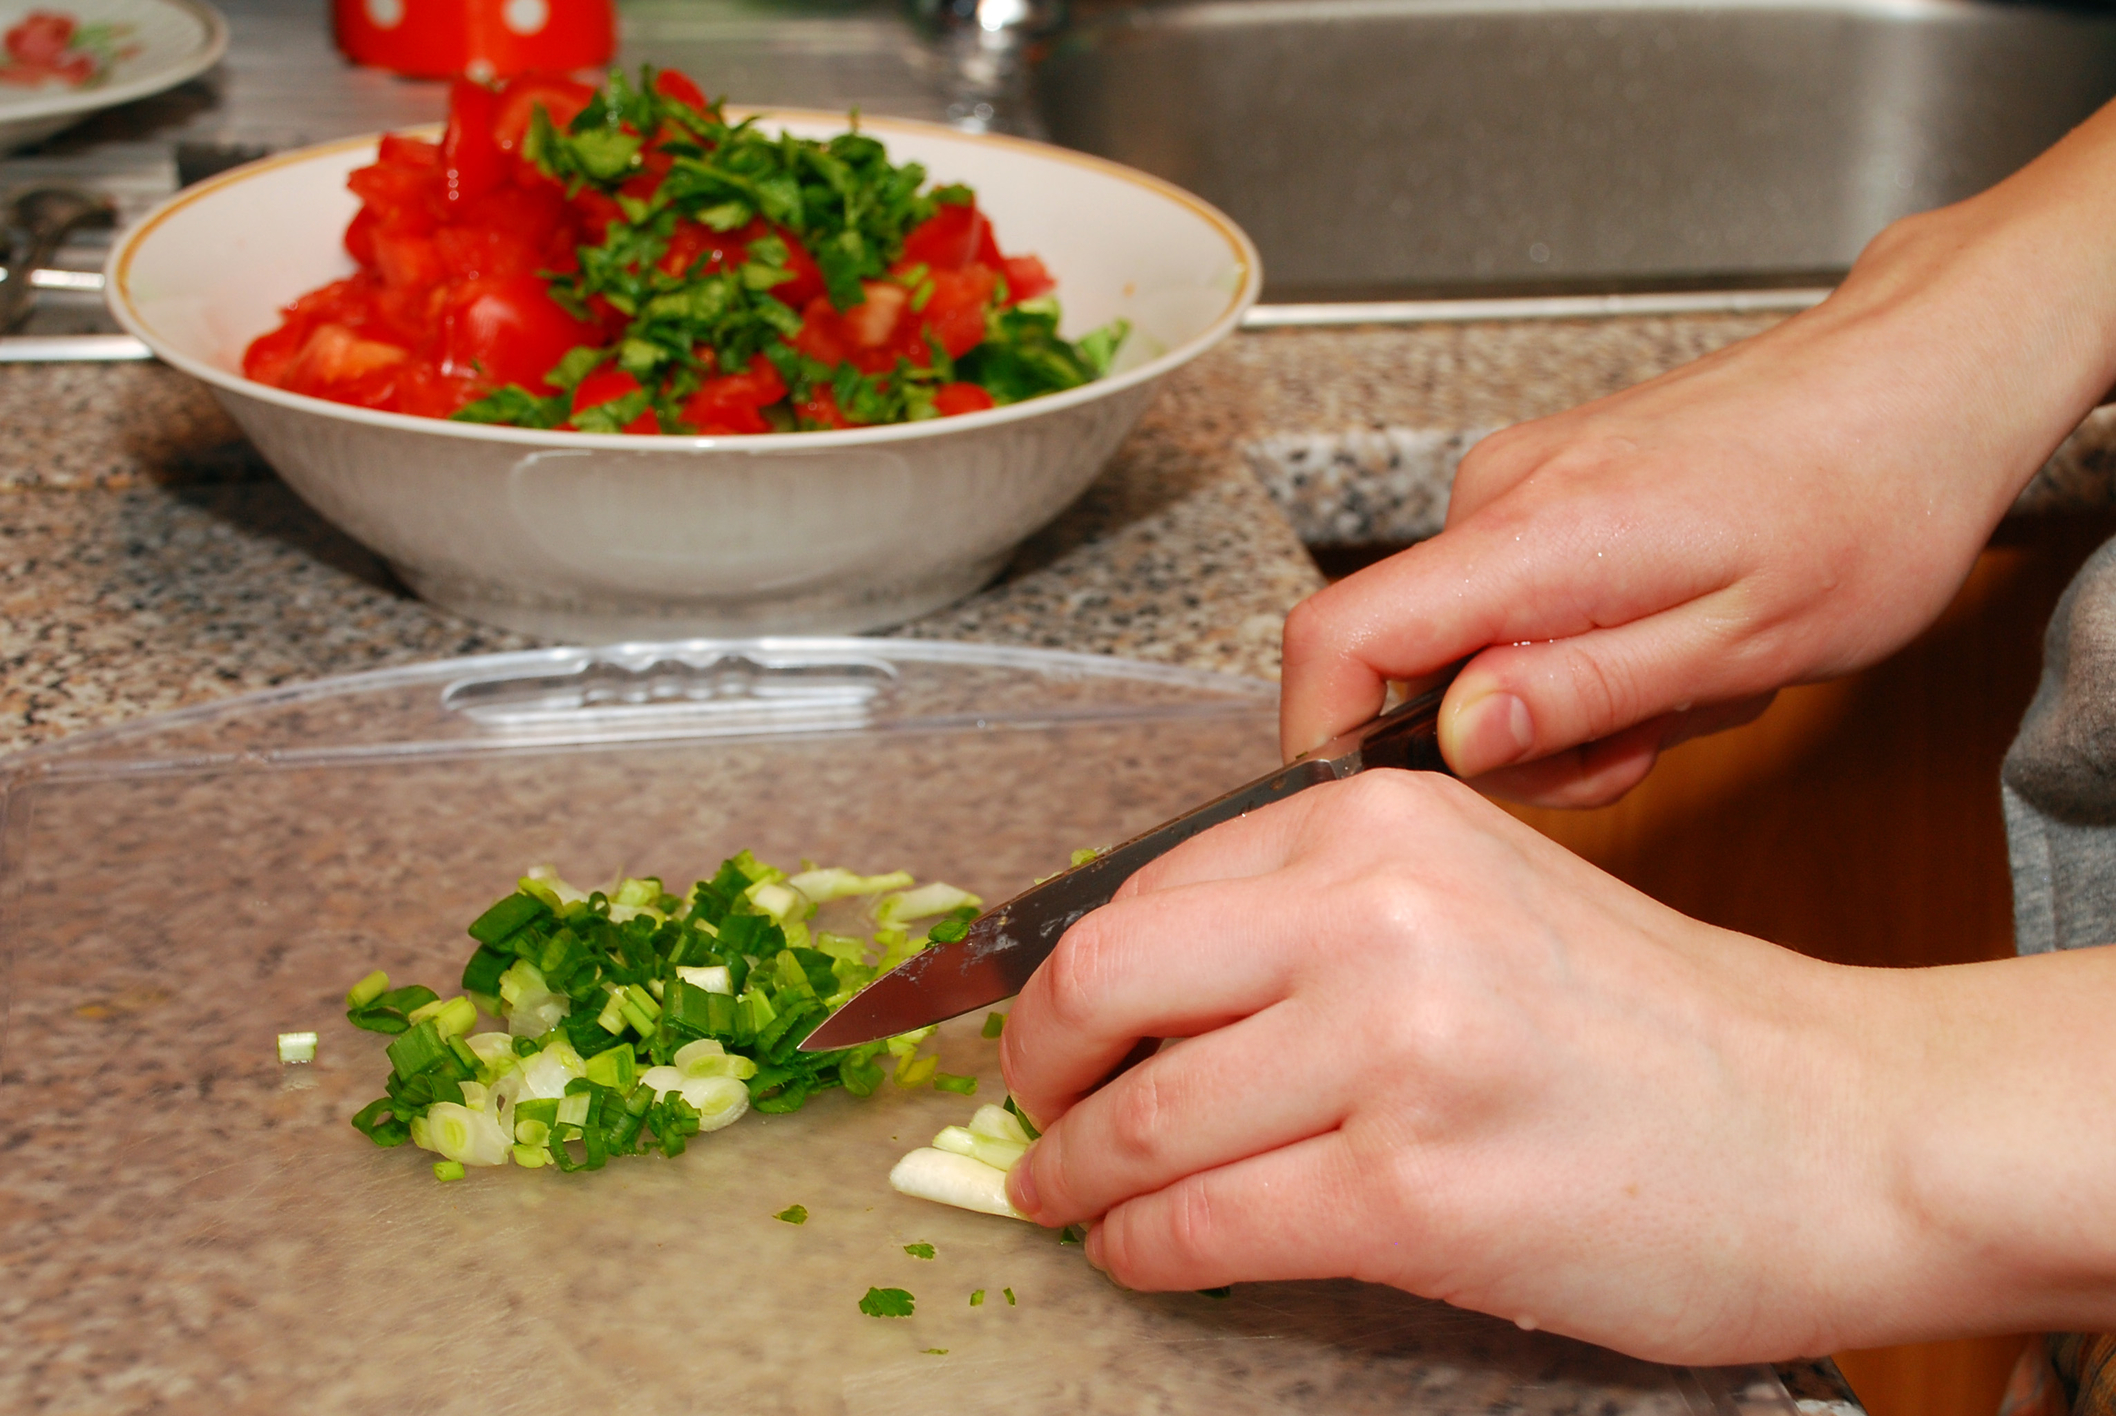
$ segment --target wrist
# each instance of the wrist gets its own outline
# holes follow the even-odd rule
[[[1893,1093],[1885,1136],[1889,1200],[1898,1242],[1892,1340],[2014,1331],[2116,1329],[2116,1043],[2108,1042],[2105,1001],[2116,997],[2116,952],[2080,952],[1897,974],[1872,1083]]]
[[[2021,171],[1973,198],[1900,220],[1871,241],[1838,291],[1813,313],[1840,325],[1868,325],[1882,336],[1876,350],[1914,379],[1921,369],[1953,365],[1947,384],[1974,402],[1968,411],[2010,454],[1988,461],[2000,510],[2116,381],[2116,224],[2116,104],[2111,105]]]

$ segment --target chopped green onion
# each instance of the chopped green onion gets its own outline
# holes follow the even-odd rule
[[[986,1039],[997,1039],[1002,1035],[1006,1020],[1006,1013],[992,1012],[987,1015],[981,1031],[981,1036]]]
[[[314,1061],[318,1040],[315,1032],[291,1032],[277,1034],[277,1055],[281,1064],[306,1064]]]
[[[775,1215],[776,1219],[790,1224],[797,1225],[805,1224],[809,1216],[805,1207],[799,1204],[794,1204]]]
[[[348,991],[345,1001],[349,1010],[356,1010],[363,1008],[377,999],[389,989],[389,976],[385,971],[377,970],[365,976]]]
[[[1004,1296],[1009,1306],[1016,1306],[1017,1302],[1015,1294],[1011,1287],[1007,1287],[1002,1290]]]
[[[900,1288],[884,1288],[870,1287],[865,1296],[859,1300],[859,1311],[871,1317],[909,1317],[913,1315],[915,1303],[914,1295]]]
[[[923,1350],[922,1355],[948,1355],[949,1349],[941,1348],[929,1348]]]
[[[881,972],[934,940],[957,937],[982,906],[976,896],[944,883],[919,884],[907,871],[870,875],[807,863],[793,876],[744,850],[679,895],[652,876],[626,877],[605,890],[581,890],[540,865],[474,920],[459,994],[445,999],[421,984],[392,988],[388,974],[374,970],[347,992],[348,1021],[389,1037],[387,1093],[358,1110],[351,1123],[379,1147],[415,1144],[449,1164],[600,1169],[611,1155],[680,1154],[690,1141],[733,1123],[749,1110],[789,1113],[832,1086],[869,1096],[889,1074],[899,1083],[974,1095],[976,1078],[942,1073],[927,1046],[932,1027],[854,1048],[807,1055],[798,1046],[828,1015]],[[980,1177],[1016,1159],[1027,1137],[1013,1124],[972,1123],[963,1155],[932,1154],[946,1164],[968,1163]],[[860,907],[848,904],[810,928],[819,908],[856,897],[873,901],[869,934],[843,932]],[[282,1035],[282,1058],[313,1057],[313,1036]],[[1012,1212],[987,1178],[971,1186],[995,1212]],[[481,1014],[499,1018],[501,1030],[475,1032]]]
[[[981,1288],[972,1292],[969,1298],[969,1306],[975,1308],[983,1305],[985,1298],[985,1290]]]
[[[905,1245],[903,1249],[905,1253],[915,1258],[930,1260],[934,1258],[936,1253],[935,1247],[931,1243],[919,1242]]]
[[[443,1160],[433,1163],[432,1171],[436,1179],[443,1182],[459,1180],[465,1177],[465,1167],[461,1162],[453,1160]]]
[[[1057,1242],[1061,1245],[1080,1245],[1084,1243],[1085,1233],[1085,1227],[1077,1225],[1068,1225],[1061,1230]]]

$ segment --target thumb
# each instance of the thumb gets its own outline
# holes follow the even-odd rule
[[[1482,651],[1461,671],[1444,700],[1439,722],[1440,748],[1452,768],[1467,779],[1615,737],[1654,719],[1687,715],[1694,705],[1749,698],[1776,685],[1768,681],[1749,683],[1742,676],[1726,618],[1704,610],[1702,601],[1679,610],[1547,642],[1499,646]]]

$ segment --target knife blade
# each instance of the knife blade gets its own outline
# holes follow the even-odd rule
[[[1437,719],[1446,681],[1282,767],[1040,883],[979,916],[958,942],[932,945],[874,981],[838,1009],[799,1045],[802,1051],[836,1050],[907,1032],[994,1003],[1017,994],[1073,923],[1108,901],[1122,883],[1143,866],[1205,830],[1325,782],[1340,780],[1375,767],[1447,771],[1437,744]]]

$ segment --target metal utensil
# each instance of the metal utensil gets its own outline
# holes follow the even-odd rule
[[[1018,993],[1071,925],[1108,901],[1121,884],[1144,865],[1205,830],[1325,782],[1340,780],[1374,767],[1447,771],[1437,744],[1437,716],[1446,687],[1446,681],[1289,764],[1030,888],[977,918],[960,941],[931,946],[879,978],[847,1002],[801,1043],[804,1052],[844,1048],[902,1033],[994,1003]]]
[[[48,187],[32,189],[13,200],[9,214],[10,246],[5,269],[21,276],[0,282],[0,334],[14,330],[28,317],[34,287],[33,273],[45,271],[70,232],[87,225],[109,225],[115,218],[115,207],[109,198],[72,188]]]

